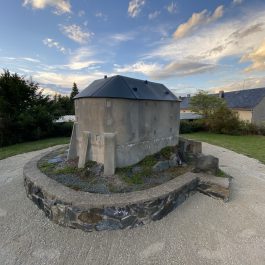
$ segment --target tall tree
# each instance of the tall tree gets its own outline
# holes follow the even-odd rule
[[[73,100],[73,99],[79,92],[79,91],[75,82],[73,84],[72,90],[70,95],[70,99]]]
[[[79,91],[75,82],[73,84],[72,90],[70,95],[70,99],[72,108],[71,107],[71,112],[70,114],[74,115],[75,113],[74,101],[74,97],[79,93]]]
[[[196,95],[190,98],[190,102],[191,111],[203,115],[206,119],[212,114],[220,107],[225,105],[225,101],[222,99],[218,97],[213,95],[209,95],[207,92],[203,91],[199,91]]]

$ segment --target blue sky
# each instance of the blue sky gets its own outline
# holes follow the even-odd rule
[[[117,74],[164,83],[168,87],[178,93],[194,93],[199,89],[214,91],[222,89],[227,91],[232,90],[265,86],[265,4],[264,0],[172,0],[133,0],[129,1],[123,0],[14,0],[8,1],[0,0],[0,65],[2,69],[8,69],[12,72],[16,72],[39,83],[46,93],[56,93],[69,94],[73,83],[76,82],[80,90],[96,79]]]

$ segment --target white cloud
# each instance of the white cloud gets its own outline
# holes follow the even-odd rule
[[[217,64],[222,59],[231,56],[235,56],[240,57],[246,53],[250,53],[253,49],[257,49],[257,47],[264,39],[265,30],[264,25],[264,19],[265,11],[256,12],[256,11],[252,13],[250,12],[242,16],[228,20],[222,23],[218,23],[204,29],[199,30],[196,35],[191,35],[185,38],[178,39],[177,41],[173,39],[166,42],[147,54],[146,58],[154,60],[156,58],[163,59],[161,60],[172,62],[172,58],[176,61],[191,61],[212,64]]]
[[[104,20],[105,21],[107,21],[108,18],[109,17],[101,12],[96,12],[95,15],[97,18],[100,18]]]
[[[143,73],[148,76],[152,76],[154,72],[156,72],[160,70],[161,69],[161,65],[153,63],[154,64],[150,64],[143,62],[145,61],[141,61],[136,63],[135,64],[122,66],[115,64],[114,66],[114,70],[118,73]]]
[[[69,1],[67,0],[24,0],[23,5],[24,6],[30,5],[32,8],[37,9],[43,9],[50,6],[51,7],[55,8],[56,12],[56,14],[60,14],[67,13],[71,12],[71,6]]]
[[[110,38],[112,40],[116,42],[124,42],[134,39],[134,34],[132,33],[115,33],[117,34],[113,34]]]
[[[31,62],[35,63],[39,63],[40,61],[37,59],[36,59],[29,57],[0,57],[0,59],[2,59],[10,61],[17,60]]]
[[[150,20],[157,18],[160,14],[160,11],[154,11],[154,12],[149,14],[148,17]]]
[[[229,81],[229,80],[225,82],[227,84],[222,85],[214,86],[216,87],[211,87],[209,90],[209,92],[213,93],[217,93],[222,90],[227,92],[231,91],[235,91],[239,90],[256,88],[263,87],[265,87],[265,77],[245,77],[247,78],[242,78],[242,80],[234,81],[233,82]]]
[[[232,4],[233,2],[233,5],[239,5],[243,3],[243,0],[233,0]]]
[[[132,0],[129,2],[128,11],[129,16],[133,17],[133,18],[137,16],[138,16],[141,11],[141,10],[145,3],[145,0]]]
[[[64,65],[64,67],[66,67],[71,70],[80,70],[86,68],[102,63],[102,61],[92,59],[92,57],[94,54],[94,53],[91,49],[85,48],[84,47],[75,51],[72,55],[70,59],[68,64]]]
[[[254,49],[249,53],[247,53],[241,57],[241,62],[247,61],[251,61],[251,65],[245,69],[246,72],[255,71],[264,71],[265,69],[265,41],[263,41],[262,44],[255,49]]]
[[[55,48],[61,52],[64,53],[66,52],[66,50],[63,46],[58,43],[60,42],[57,42],[50,38],[47,38],[43,40],[43,43],[50,48],[54,47]]]
[[[177,13],[177,4],[173,2],[172,2],[167,6],[166,7],[167,11],[172,14],[175,13]]]
[[[213,14],[209,13],[206,9],[199,13],[193,13],[191,17],[188,20],[188,21],[178,26],[178,27],[174,33],[174,35],[173,33],[174,38],[181,38],[187,35],[192,31],[197,28],[201,25],[206,24],[208,24],[214,21],[215,21],[223,16],[223,7],[222,5],[217,7]]]
[[[249,10],[244,16],[240,14],[238,17],[229,18],[225,22],[212,24],[207,27],[199,29],[196,35],[190,35],[185,38],[175,39],[167,39],[157,44],[158,46],[141,58],[140,62],[133,63],[130,65],[116,67],[118,71],[132,71],[142,73],[153,78],[165,78],[177,76],[193,75],[195,74],[204,73],[218,69],[226,70],[230,65],[223,62],[224,58],[238,58],[238,60],[243,56],[242,60],[252,62],[252,64],[247,71],[259,70],[264,69],[265,44],[259,45],[264,41],[265,27],[264,19],[265,11]],[[214,18],[220,13],[217,8]]]
[[[78,13],[78,16],[81,17],[85,15],[85,11],[84,10],[80,10]]]
[[[94,34],[93,32],[84,31],[81,27],[75,24],[71,24],[73,25],[67,25],[69,26],[64,25],[60,25],[60,28],[63,33],[69,38],[76,42],[81,43],[79,44],[84,44],[89,40],[91,39]]]
[[[103,78],[106,73],[100,72],[95,72],[87,74],[71,74],[67,73],[65,74],[46,71],[39,71],[32,75],[33,79],[40,83],[41,84],[45,84],[45,86],[55,85],[55,86],[63,88],[71,87],[74,81],[75,82],[76,82],[79,88],[83,88],[96,79],[98,79]]]
[[[141,61],[131,65],[119,66],[121,65],[115,65],[115,70],[119,73],[141,73],[153,79],[159,80],[171,77],[180,76],[184,76],[197,74],[215,69],[216,65],[211,64],[188,61],[174,61],[170,63],[165,65],[154,63],[148,63]]]

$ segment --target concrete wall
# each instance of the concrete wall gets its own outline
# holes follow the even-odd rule
[[[254,107],[253,113],[253,117],[252,122],[255,123],[259,124],[264,123],[265,123],[265,96],[255,108]]]
[[[77,154],[80,155],[83,145],[83,137],[82,135],[84,131],[89,131],[91,135],[91,149],[89,159],[104,163],[104,134],[111,133],[115,133],[115,142],[116,150],[115,159],[117,167],[122,167],[136,163],[141,160],[147,155],[157,152],[162,148],[169,145],[175,145],[178,143],[179,127],[179,118],[180,106],[179,102],[138,100],[113,99],[95,98],[80,98],[75,101],[76,116],[78,129],[76,130],[77,138]]]

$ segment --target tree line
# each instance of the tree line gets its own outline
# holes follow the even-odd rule
[[[72,124],[57,124],[53,122],[61,116],[74,114],[74,96],[79,93],[76,83],[73,83],[71,94],[68,96],[64,96],[57,94],[53,97],[49,95],[44,95],[38,84],[30,80],[26,80],[23,76],[20,76],[16,73],[12,74],[6,69],[0,76],[0,146],[4,146],[31,140],[35,140],[47,137],[56,136],[66,136],[70,135]]]

